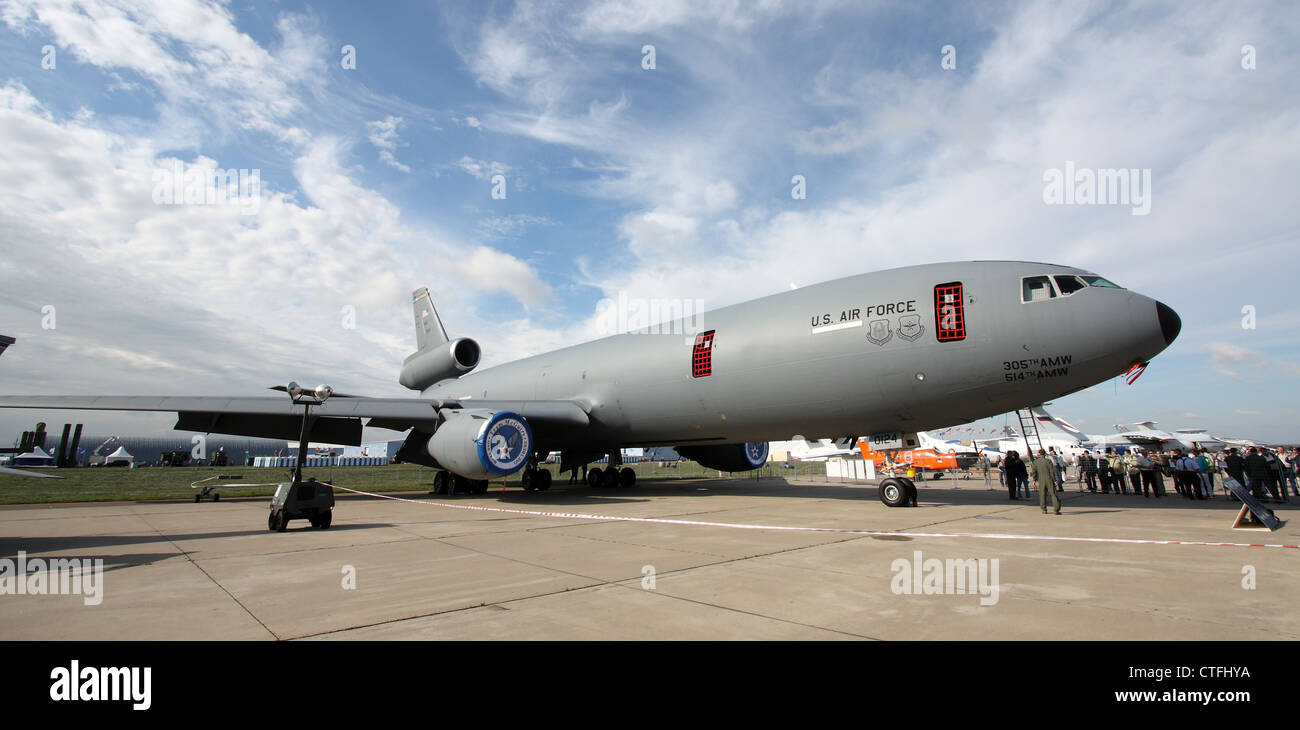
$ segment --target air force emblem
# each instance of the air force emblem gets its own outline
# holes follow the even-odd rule
[[[867,339],[875,345],[882,346],[893,338],[893,333],[890,327],[889,319],[878,319],[870,322]]]
[[[898,331],[900,337],[909,341],[916,341],[924,332],[925,328],[920,323],[920,315],[906,315],[900,317]]]

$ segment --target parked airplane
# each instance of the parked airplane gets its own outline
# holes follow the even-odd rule
[[[964,469],[974,465],[978,460],[978,455],[965,450],[959,456],[954,449],[942,451],[932,446],[923,446],[911,449],[895,450],[891,452],[874,450],[867,438],[859,439],[859,446],[863,459],[873,462],[876,470],[894,473],[910,469],[920,473]]]
[[[671,445],[684,457],[723,471],[753,470],[767,462],[768,441],[868,434],[875,449],[917,446],[916,432],[960,421],[969,422],[1090,387],[1147,362],[1175,340],[1182,322],[1170,307],[1080,269],[1044,263],[983,261],[930,264],[858,275],[780,293],[704,313],[707,331],[693,332],[694,317],[557,350],[476,372],[481,350],[472,338],[449,339],[425,288],[414,292],[418,350],[402,364],[399,382],[420,394],[418,398],[373,398],[337,395],[323,385],[313,398],[293,384],[284,397],[0,396],[0,407],[175,411],[179,430],[360,444],[363,418],[372,426],[409,432],[397,458],[436,467],[443,487],[452,479],[482,492],[489,478],[518,473],[527,488],[546,489],[552,475],[537,464],[550,450],[562,451],[562,471],[610,456],[609,468],[588,471],[592,485],[632,485],[636,473],[618,466],[621,447]],[[895,507],[912,501],[916,488],[905,479],[885,479],[880,488],[881,500]]]

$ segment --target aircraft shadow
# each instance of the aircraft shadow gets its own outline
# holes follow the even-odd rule
[[[261,529],[158,535],[111,535],[44,537],[0,537],[0,558],[16,559],[18,551],[25,551],[28,558],[45,556],[52,552],[71,551],[90,551],[99,549],[206,539],[236,537],[269,534],[269,530],[263,527]],[[103,557],[107,566],[111,557],[118,563],[143,564],[164,558],[183,556],[180,552],[127,554],[119,556],[87,555],[63,555],[50,557]],[[390,523],[344,523],[332,526],[328,532],[362,530],[394,526]],[[290,522],[287,532],[296,532],[302,530],[314,530],[307,521],[303,520],[298,528],[298,521]]]

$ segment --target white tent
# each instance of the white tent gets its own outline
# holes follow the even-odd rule
[[[12,466],[36,467],[55,467],[55,459],[40,448],[40,447],[36,447],[30,452],[14,457]]]
[[[133,462],[133,456],[127,452],[123,446],[119,446],[117,450],[105,457],[104,465],[107,466],[119,463],[123,463],[130,466]]]

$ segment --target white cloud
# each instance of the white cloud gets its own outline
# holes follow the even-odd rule
[[[411,168],[396,160],[394,153],[399,146],[404,146],[398,134],[398,129],[404,121],[401,117],[395,117],[390,115],[384,119],[367,123],[368,137],[372,145],[379,149],[379,159],[399,171],[409,173]]]

